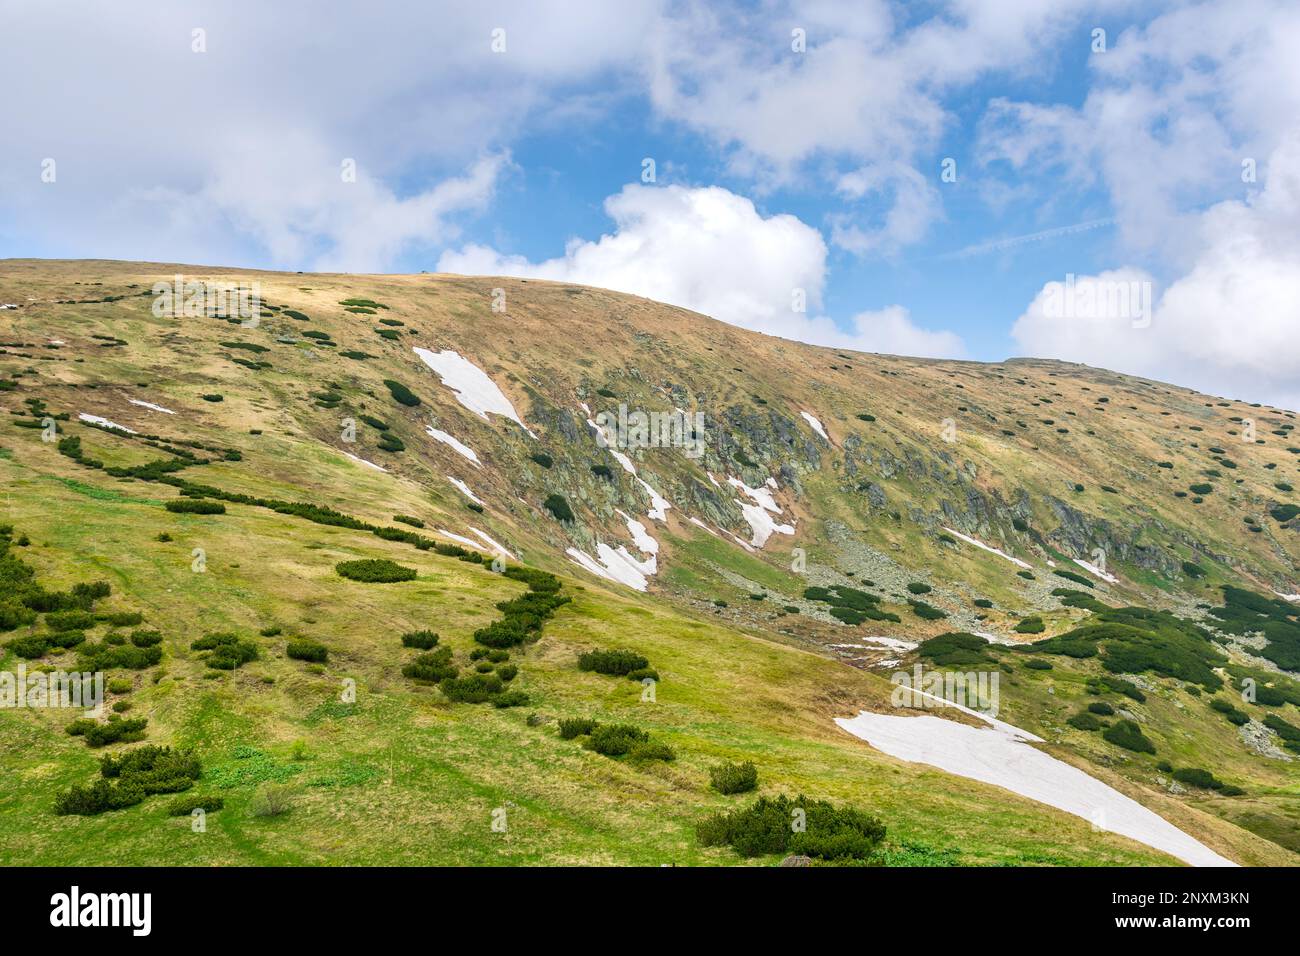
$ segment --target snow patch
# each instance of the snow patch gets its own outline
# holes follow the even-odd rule
[[[752,500],[754,504],[747,504],[739,499],[735,499],[752,531],[752,538],[750,543],[753,547],[762,548],[773,533],[792,535],[796,532],[792,525],[778,524],[772,519],[771,514],[782,515],[782,510],[774,500],[767,484],[758,488],[751,488],[738,478],[728,477],[727,483],[741,490]],[[775,487],[774,481],[770,487]]]
[[[477,528],[470,526],[469,528],[470,532],[476,535],[491,548],[499,553],[511,558],[515,558],[512,553],[489,536],[484,532]]]
[[[572,546],[565,551],[573,561],[597,576],[626,585],[640,591],[646,591],[648,585],[647,576],[654,573],[656,560],[653,556],[645,562],[640,562],[630,556],[623,546],[616,550],[603,543],[598,543],[597,548],[598,560]]]
[[[430,426],[426,426],[426,432],[433,438],[450,446],[460,454],[477,466],[481,467],[477,454],[473,450],[450,434]]]
[[[972,545],[1003,558],[1026,570],[1031,569],[1031,565],[1000,550],[984,543],[979,540],[948,527],[944,526],[943,530]]]
[[[465,407],[487,421],[489,414],[496,414],[514,421],[532,437],[537,437],[520,419],[511,403],[486,373],[453,350],[446,350],[436,353],[426,349],[417,347],[412,351],[439,376],[443,384],[452,389],[458,401]]]
[[[1232,866],[1236,865],[1173,826],[1157,814],[1082,771],[1029,745],[1034,736],[1007,725],[979,729],[934,716],[900,716],[863,712],[854,718],[836,718],[836,725],[890,756],[939,768],[943,771],[1003,788],[1093,822],[1097,827],[1126,836],[1197,866]]]
[[[1087,571],[1102,580],[1112,584],[1118,583],[1118,578],[1112,575],[1093,564],[1082,559],[1075,558],[1073,562]]]
[[[455,486],[471,501],[482,506],[483,503],[469,488],[464,482],[459,479],[452,476],[447,476],[448,480]]]
[[[81,421],[115,429],[131,434],[138,434],[135,430],[121,425],[102,417],[85,413],[80,413],[78,417]]]
[[[174,411],[153,403],[132,398],[127,400],[132,404],[155,411],[171,415],[176,413]]]
[[[915,649],[919,643],[886,636],[868,636],[862,639],[868,643],[875,645],[903,651]]]
[[[345,451],[343,453],[349,458],[381,472],[385,472],[388,470],[383,467]]]
[[[801,415],[814,431],[829,444],[830,440],[820,421],[815,417],[806,411],[801,411]]]
[[[476,550],[481,547],[480,543],[469,538],[438,528],[437,533]]]
[[[635,477],[642,488],[651,497],[651,507],[647,517],[663,522],[667,521],[667,511],[673,506],[646,482],[638,476],[636,468],[629,456],[617,450],[609,440],[611,434],[589,417],[586,423],[604,439],[603,445],[610,454],[618,461],[625,471]]]

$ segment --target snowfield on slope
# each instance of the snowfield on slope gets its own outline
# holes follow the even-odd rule
[[[470,489],[464,481],[449,475],[448,480],[471,501],[482,506],[483,503]]]
[[[830,440],[824,428],[818,418],[806,411],[801,411],[801,415],[804,419],[815,432],[829,444]]]
[[[81,412],[78,417],[81,421],[115,429],[131,434],[138,434],[135,430],[111,421],[103,417]]]
[[[127,400],[132,404],[165,414],[174,415],[174,411],[150,402],[132,398]]]
[[[1134,800],[1071,765],[1029,745],[1035,736],[998,721],[988,728],[973,727],[932,715],[908,716],[861,712],[856,718],[835,718],[836,725],[882,752],[902,760],[930,765],[949,773],[997,786],[1088,820],[1098,828],[1126,836],[1196,866],[1236,866]]]
[[[454,391],[458,402],[488,422],[490,414],[496,414],[514,421],[532,437],[537,437],[522,421],[510,401],[485,372],[453,350],[446,350],[436,353],[418,346],[412,351],[439,376],[443,384]]]
[[[384,467],[348,452],[344,451],[343,453],[349,458],[355,461],[368,466],[373,469],[383,472],[388,471]]]
[[[431,426],[426,426],[426,432],[433,438],[450,446],[468,460],[477,466],[481,467],[477,454],[468,446],[449,434]]]
[[[769,477],[765,487],[751,488],[738,478],[728,477],[727,483],[741,490],[752,500],[753,504],[747,504],[739,499],[735,499],[752,531],[751,545],[761,549],[773,533],[791,535],[795,534],[795,528],[788,524],[778,524],[772,519],[771,514],[782,515],[782,509],[776,504],[768,487],[776,487],[775,481]]]
[[[1000,550],[984,543],[973,537],[966,535],[944,525],[943,530],[967,543],[1003,558],[1026,570],[1031,570],[1031,565]]]

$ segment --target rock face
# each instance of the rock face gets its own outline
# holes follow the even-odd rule
[[[807,856],[799,855],[791,855],[782,859],[778,866],[783,867],[807,867],[812,865],[812,858]]]

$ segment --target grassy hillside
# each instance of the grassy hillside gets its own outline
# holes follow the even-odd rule
[[[889,707],[889,659],[914,658],[860,644],[865,633],[920,641],[951,630],[979,630],[1029,643],[1091,620],[1052,590],[1088,588],[1110,606],[1166,608],[1207,625],[1226,584],[1294,594],[1295,574],[1293,415],[1077,366],[1020,360],[993,366],[835,352],[756,335],[669,306],[598,290],[516,280],[428,276],[309,276],[122,263],[0,263],[0,353],[0,400],[10,424],[0,436],[0,524],[12,526],[9,551],[48,595],[103,580],[112,592],[90,604],[92,615],[140,613],[141,625],[89,622],[83,643],[25,659],[8,646],[0,670],[61,666],[140,629],[162,632],[160,663],[108,671],[121,719],[147,719],[143,743],[193,748],[204,770],[190,793],[225,800],[197,834],[164,793],[98,816],[55,815],[56,796],[96,778],[102,754],[129,753],[139,742],[95,748],[66,732],[67,711],[0,709],[0,764],[13,784],[0,793],[0,861],[45,863],[745,863],[732,849],[700,846],[694,826],[710,813],[751,801],[710,790],[709,769],[722,761],[753,761],[761,794],[802,794],[868,810],[888,826],[881,861],[898,864],[1128,864],[1172,862],[1155,851],[1013,794],[885,756],[837,729],[832,718]],[[1184,679],[1142,671],[1145,701],[1089,693],[1112,650],[1090,659],[1049,654],[1051,671],[1025,667],[1030,655],[1005,650],[1002,718],[1044,736],[1048,749],[1129,794],[1226,856],[1249,865],[1296,861],[1296,761],[1262,755]],[[504,564],[550,571],[568,599],[527,643],[509,649],[518,706],[462,703],[401,672],[421,651],[401,645],[404,632],[435,630],[463,675],[475,672],[473,632],[503,618],[499,604],[528,593],[524,582],[493,571],[491,540],[509,550]],[[670,448],[631,449],[635,478],[596,442],[585,418],[618,407],[704,412],[709,446],[700,460]],[[217,316],[155,317],[151,287],[179,272],[202,279],[257,280],[267,309],[252,328]],[[626,518],[640,519],[658,542],[658,567],[645,594],[579,570],[564,551],[635,545]],[[527,427],[469,410],[412,349],[455,350],[499,385]],[[609,758],[557,733],[562,718],[633,724],[673,750],[675,760]],[[1282,641],[1219,632],[1195,650],[1230,680],[1217,696],[1235,701],[1229,664],[1291,687],[1266,653]],[[1158,747],[1136,755],[1064,720],[1097,698],[1122,704]],[[771,492],[794,530],[757,549],[731,478]],[[602,647],[637,651],[659,675],[651,701],[640,683],[579,669],[579,654]],[[862,587],[896,618],[844,625],[809,587]],[[1171,786],[1161,762],[1206,769],[1246,792],[1237,796]],[[340,576],[337,563],[385,558],[416,572],[410,581],[369,583]],[[255,647],[257,659],[223,670],[194,641],[225,632]],[[3,642],[55,634],[54,609],[14,621]],[[1255,726],[1272,714],[1300,725],[1300,706],[1239,705]],[[289,643],[306,639],[328,648],[324,663],[289,657]],[[171,512],[175,500],[221,502],[224,514]],[[1032,580],[954,531],[1029,563]],[[1113,585],[1073,564],[1100,550]],[[478,466],[425,431],[429,426],[471,447]],[[672,504],[660,522],[639,477]],[[574,517],[560,523],[543,503],[558,494]],[[135,430],[131,436],[79,420],[85,413]],[[926,621],[907,603],[923,601],[949,616]],[[268,789],[292,808],[263,816]],[[1013,630],[1033,614],[1045,622],[1039,634]],[[1240,440],[1250,417],[1258,440]]]

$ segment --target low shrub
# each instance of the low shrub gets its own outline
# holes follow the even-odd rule
[[[508,690],[497,694],[490,699],[494,707],[501,709],[526,705],[530,699],[527,693],[517,690]]]
[[[1040,658],[1032,658],[1025,661],[1024,665],[1027,669],[1038,670],[1053,670],[1053,665],[1049,662]]]
[[[657,760],[669,762],[676,760],[675,751],[666,744],[656,741],[648,741],[633,745],[628,754],[628,759],[636,761],[650,761]]]
[[[1095,731],[1099,729],[1104,725],[1096,716],[1086,711],[1074,715],[1066,720],[1069,725],[1077,729],[1085,731]]]
[[[559,521],[567,523],[574,521],[574,515],[568,502],[561,494],[550,494],[543,503],[543,507],[553,515]]]
[[[1141,729],[1133,720],[1120,720],[1113,724],[1103,732],[1102,738],[1113,744],[1135,752],[1155,754],[1156,750],[1155,745],[1143,735]]]
[[[939,620],[947,617],[947,613],[924,602],[910,599],[909,604],[914,614],[919,617],[925,620]]]
[[[631,752],[632,748],[638,744],[649,742],[649,734],[631,725],[618,724],[612,725],[598,725],[593,728],[584,747],[602,755],[614,757],[623,756]]]
[[[587,718],[563,718],[558,723],[559,735],[560,739],[568,740],[591,734],[597,725],[594,720]]]
[[[746,858],[782,852],[828,860],[849,860],[868,861],[874,856],[886,833],[885,825],[878,819],[853,808],[837,807],[827,802],[783,796],[773,798],[761,797],[751,806],[717,814],[706,819],[697,826],[697,835],[701,846],[729,846]],[[805,826],[801,832],[795,832],[791,824],[797,810],[802,810]]]
[[[335,569],[340,576],[353,580],[369,583],[389,583],[413,580],[417,577],[416,570],[399,565],[389,559],[359,559],[337,563]]]
[[[421,404],[420,398],[411,392],[409,388],[400,382],[386,378],[382,383],[388,388],[393,399],[404,406],[413,407]]]
[[[919,582],[911,582],[906,585],[906,589],[911,593],[917,595],[932,592],[932,587],[927,584]]]
[[[710,768],[710,785],[717,792],[728,795],[756,790],[758,776],[756,766],[751,762],[738,763],[728,762]]]
[[[431,652],[418,655],[414,660],[403,666],[401,671],[404,676],[412,679],[431,682],[438,682],[457,677],[459,670],[451,662],[453,653],[449,647],[439,647]]]
[[[502,693],[503,682],[497,675],[473,673],[462,677],[448,677],[441,680],[438,686],[443,695],[453,702],[476,703],[484,703]]]
[[[226,513],[225,505],[219,502],[202,499],[181,498],[167,501],[164,505],[167,511],[174,513],[203,514],[207,515],[214,514],[222,514]]]
[[[195,809],[200,809],[207,813],[214,812],[224,808],[224,799],[217,796],[207,796],[186,794],[172,800],[167,806],[167,815],[172,816],[190,816]]]
[[[328,658],[328,650],[324,645],[309,639],[295,639],[286,643],[286,654],[289,658],[319,663],[325,663]]]
[[[578,659],[578,668],[583,671],[594,671],[602,674],[624,676],[634,671],[647,668],[650,662],[644,657],[628,650],[599,650],[582,653]]]
[[[401,638],[402,645],[406,647],[428,650],[438,644],[440,638],[437,633],[427,630],[404,633]]]
[[[1037,616],[1028,616],[1017,624],[1014,629],[1018,633],[1034,634],[1041,633],[1045,630],[1045,625],[1041,618]]]
[[[87,718],[75,719],[66,729],[69,735],[82,737],[90,747],[100,747],[115,743],[134,742],[144,739],[148,718],[123,719],[111,715],[104,724]]]
[[[138,630],[132,633],[130,640],[132,645],[138,648],[146,648],[160,645],[163,639],[161,632],[154,630]]]
[[[1088,710],[1092,713],[1103,716],[1113,716],[1115,712],[1114,708],[1111,704],[1101,701],[1088,704]]]

